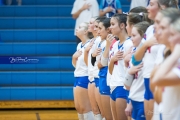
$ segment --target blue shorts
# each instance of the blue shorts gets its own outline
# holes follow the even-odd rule
[[[99,78],[94,78],[95,86],[98,87],[99,87]]]
[[[110,87],[108,86],[107,85],[106,77],[101,77],[100,75],[99,82],[99,91],[101,95],[110,95]]]
[[[87,89],[88,89],[88,87],[89,81],[88,76],[83,76],[85,77],[75,77],[76,79],[75,84],[74,82],[74,87],[78,87],[77,86]]]
[[[146,120],[144,110],[144,102],[139,102],[131,100],[132,105],[133,107],[132,114],[132,118],[135,120]]]
[[[126,100],[129,105],[130,99],[128,98],[129,94],[129,90],[126,90],[126,94],[127,98]]]
[[[150,79],[148,78],[144,78],[145,90],[144,98],[147,100],[153,99],[153,97],[154,99],[153,94],[150,89]]]
[[[116,101],[117,98],[122,98],[127,100],[127,91],[122,87],[124,86],[117,86],[112,92],[110,96],[113,101]]]

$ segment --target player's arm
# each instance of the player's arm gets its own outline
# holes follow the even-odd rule
[[[76,69],[76,63],[78,59],[78,58],[82,53],[82,51],[77,51],[73,54],[72,59],[72,64]]]
[[[158,44],[156,39],[154,36],[149,40],[144,42],[144,43],[136,52],[132,57],[132,61],[133,65],[137,65],[140,64],[145,54],[147,49],[152,46]]]
[[[174,85],[179,84],[179,79],[177,75],[175,75],[175,72],[174,74],[173,69],[176,65],[177,64],[180,57],[179,50],[180,52],[180,44],[179,44],[177,45],[176,45],[174,49],[172,54],[162,63],[154,76],[152,80],[152,84],[154,84],[158,86],[170,86]]]

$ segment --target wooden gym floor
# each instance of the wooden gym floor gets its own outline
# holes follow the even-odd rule
[[[72,101],[0,101],[0,120],[78,120],[78,118],[76,110],[74,108],[74,102]]]
[[[0,113],[0,120],[78,120],[77,116],[77,112],[74,110],[4,110],[6,111],[1,110]]]

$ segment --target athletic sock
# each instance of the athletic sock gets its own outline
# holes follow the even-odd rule
[[[94,115],[92,111],[91,111],[87,113],[82,114],[84,115],[84,120],[94,120]]]
[[[96,114],[98,115],[93,115],[95,116],[95,120],[102,120],[102,118],[101,114]]]
[[[78,116],[79,120],[84,120],[84,115],[83,114],[79,114],[78,112]]]

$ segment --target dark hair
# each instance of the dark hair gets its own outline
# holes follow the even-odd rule
[[[106,29],[110,27],[110,18],[108,18],[104,19],[103,21],[101,21],[103,25],[105,28]]]
[[[101,16],[96,19],[96,20],[98,23],[101,22],[107,18],[105,16]]]
[[[164,5],[166,7],[174,7],[174,6],[179,9],[178,2],[178,0],[158,0],[158,1],[160,5]]]
[[[170,23],[176,21],[174,20],[178,20],[176,19],[180,17],[180,11],[178,9],[174,8],[168,8],[166,9],[165,9],[159,12],[163,15],[163,16],[169,18],[170,22]]]
[[[117,20],[119,24],[119,26],[122,22],[126,27],[127,23],[126,25],[127,17],[127,15],[125,14],[116,14],[112,16],[113,18],[117,19]]]
[[[165,59],[169,56],[171,55],[171,50],[169,49],[165,51],[164,52],[164,57]]]
[[[140,37],[143,37],[145,32],[146,32],[147,28],[151,25],[147,22],[145,21],[141,22],[140,22],[134,25],[133,27],[135,27],[140,35],[142,36]]]
[[[147,9],[145,7],[139,6],[134,8],[133,8],[128,12],[131,13],[141,13],[139,12],[147,13]]]
[[[152,23],[152,22],[148,17],[148,13],[144,13],[143,12],[139,13],[130,13],[127,18],[128,18],[127,21],[130,25],[133,25],[143,21],[146,21],[150,23],[151,25]]]
[[[87,37],[88,35],[89,40],[90,39],[94,38],[93,34],[91,33],[93,32],[88,32]]]

